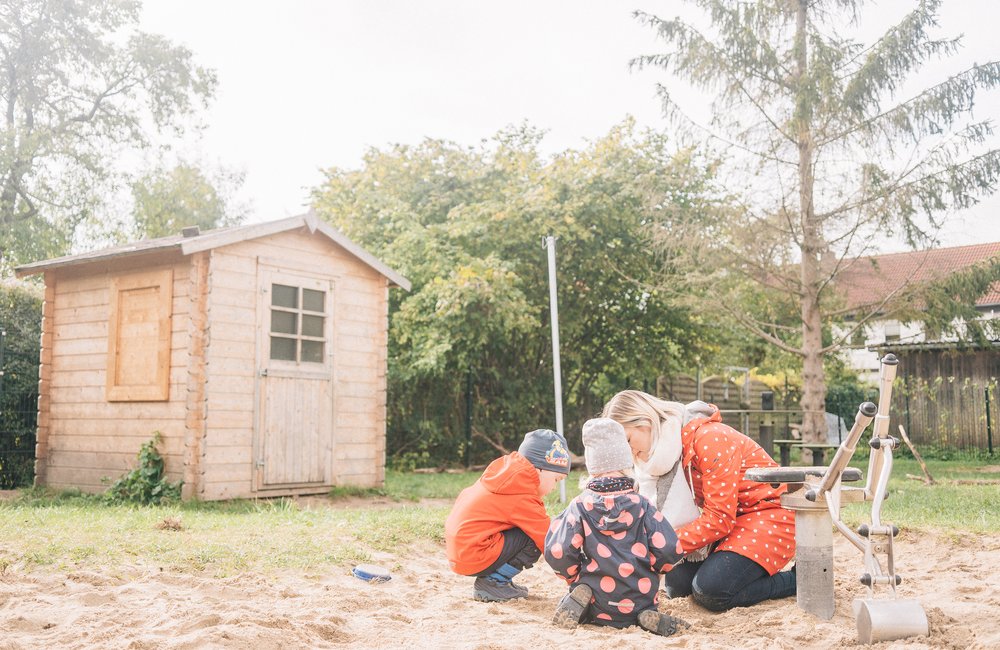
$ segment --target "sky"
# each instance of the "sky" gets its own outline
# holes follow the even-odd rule
[[[311,190],[323,182],[323,168],[360,168],[366,150],[436,138],[473,146],[506,126],[525,122],[547,132],[542,149],[549,154],[585,146],[631,115],[640,126],[668,129],[655,94],[655,83],[672,83],[661,71],[629,71],[630,58],[665,50],[652,32],[631,16],[636,8],[668,18],[684,10],[677,1],[565,0],[281,0],[145,0],[141,27],[192,49],[197,63],[215,69],[220,83],[214,101],[202,118],[205,127],[175,146],[181,156],[246,173],[238,198],[251,209],[249,221],[263,221],[303,213]],[[928,66],[918,81],[941,79],[968,66],[1000,58],[995,32],[1000,20],[1000,1],[946,0],[941,13],[941,35],[964,35],[964,49],[943,64]],[[1000,241],[1000,194],[967,211],[953,216],[939,238],[944,246]],[[915,4],[914,0],[880,0],[860,27],[874,34]],[[1000,91],[979,101],[976,116],[993,115],[1000,123]],[[886,242],[883,251],[901,250],[899,243]]]

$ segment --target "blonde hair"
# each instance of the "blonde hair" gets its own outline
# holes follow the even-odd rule
[[[650,425],[652,448],[659,442],[661,425],[667,418],[673,418],[679,421],[683,421],[684,405],[680,403],[663,400],[641,391],[635,390],[625,390],[616,394],[606,403],[602,412],[602,417],[613,419],[623,426]]]

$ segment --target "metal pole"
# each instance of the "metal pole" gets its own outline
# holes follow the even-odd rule
[[[556,427],[558,435],[565,437],[563,429],[563,421],[560,355],[557,302],[555,237],[547,235],[544,239],[544,246],[547,250],[548,256],[548,270],[550,294],[550,305],[554,383]],[[566,495],[565,480],[559,483],[560,489],[560,502],[566,502]]]
[[[467,373],[466,394],[466,411],[465,432],[466,436],[465,459],[465,465],[467,469],[471,466],[472,426],[472,416],[473,400],[472,396],[473,382],[472,368],[469,368]]]
[[[6,330],[0,330],[0,395],[2,395],[3,385],[3,379],[5,372],[4,368],[5,364],[4,356],[5,342],[7,334]]]

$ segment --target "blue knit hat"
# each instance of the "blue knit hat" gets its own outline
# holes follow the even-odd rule
[[[527,433],[518,450],[519,454],[526,458],[532,465],[539,469],[562,473],[568,475],[570,471],[570,457],[565,438],[552,430],[540,429]]]

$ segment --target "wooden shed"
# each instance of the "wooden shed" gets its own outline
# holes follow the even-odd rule
[[[105,489],[104,477],[116,478],[135,465],[138,448],[158,430],[164,438],[161,447],[170,481],[183,480],[184,498],[214,499],[320,493],[335,485],[379,486],[384,481],[388,289],[395,286],[409,290],[410,282],[337,231],[309,214],[270,222],[198,233],[195,228],[178,235],[20,266],[18,276],[44,273],[45,291],[42,326],[35,484],[97,492]]]

